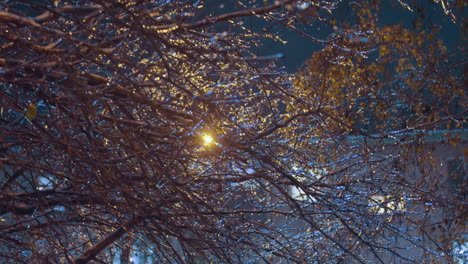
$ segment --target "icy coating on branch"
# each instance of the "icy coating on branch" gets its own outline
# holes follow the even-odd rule
[[[466,156],[466,47],[446,48],[442,29],[427,26],[427,11],[462,32],[464,1],[417,1],[337,1],[261,0],[226,1],[138,0],[86,1],[0,0],[0,263],[186,263],[449,263],[466,261],[466,200]],[[298,73],[288,74],[283,66],[289,51],[266,53],[261,49],[268,43],[280,46],[289,41],[280,31],[295,32],[316,49]],[[416,17],[412,23],[391,23],[385,7]]]

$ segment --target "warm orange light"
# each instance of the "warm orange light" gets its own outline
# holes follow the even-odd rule
[[[214,138],[211,136],[207,134],[204,134],[202,137],[202,139],[204,143],[205,146],[212,145],[210,144],[214,143]]]

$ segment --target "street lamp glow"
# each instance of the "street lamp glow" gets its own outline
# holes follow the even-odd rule
[[[204,143],[205,146],[212,144],[214,142],[214,138],[211,136],[207,134],[204,134],[202,137],[202,139]]]

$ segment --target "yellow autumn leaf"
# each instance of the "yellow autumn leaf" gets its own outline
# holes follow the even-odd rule
[[[37,117],[37,108],[35,104],[34,103],[30,103],[27,108],[27,112],[26,110],[25,115],[29,120],[33,121],[32,120]]]

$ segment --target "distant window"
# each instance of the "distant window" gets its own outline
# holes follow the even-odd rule
[[[388,213],[398,211],[405,211],[405,203],[403,199],[386,195],[387,196],[381,195],[374,195],[370,197],[369,202],[370,210],[375,213],[380,214]]]
[[[39,176],[38,178],[37,189],[40,190],[46,190],[53,189],[54,185],[55,187],[55,183],[52,179],[52,176],[48,175],[50,176]]]
[[[306,194],[302,189],[296,186],[292,186],[290,190],[290,194],[292,198],[301,201],[310,201],[312,197],[311,196]]]
[[[304,170],[298,167],[294,166],[292,170],[296,173],[292,176],[302,183],[308,183],[312,181],[314,181],[318,179],[327,173],[328,172],[324,169],[312,169]],[[312,196],[307,194],[299,187],[295,186],[291,186],[289,192],[290,195],[293,199],[301,201],[315,201],[315,200]]]

